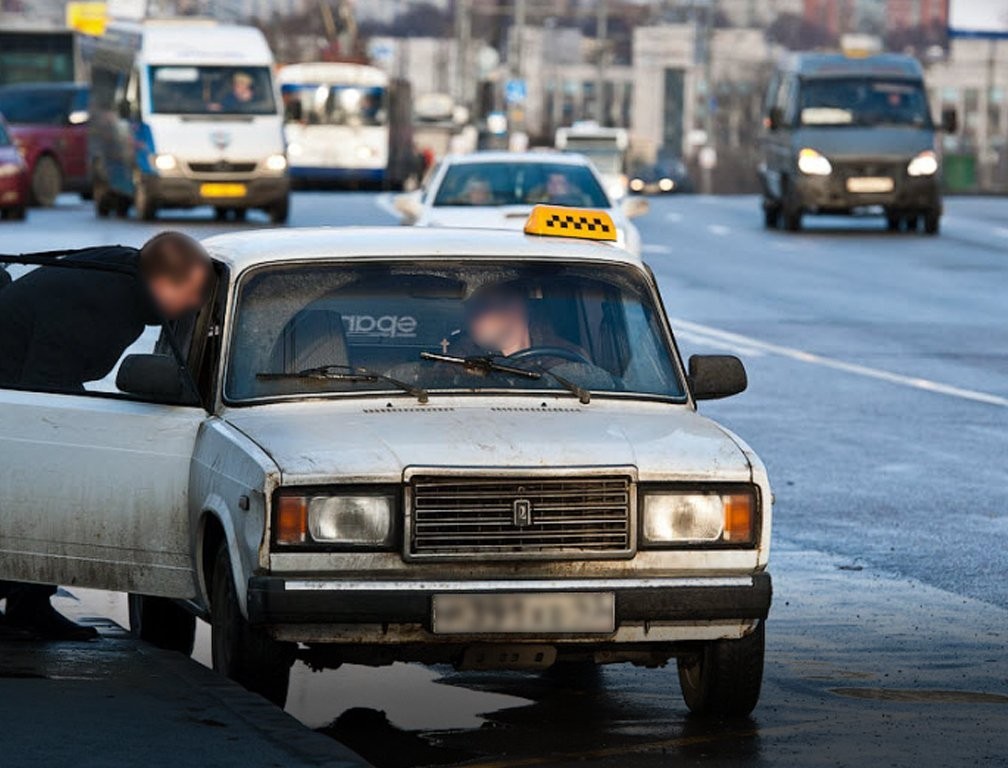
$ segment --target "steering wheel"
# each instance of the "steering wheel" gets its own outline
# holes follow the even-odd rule
[[[506,359],[510,361],[516,361],[539,357],[558,357],[569,361],[581,363],[591,366],[594,365],[585,356],[578,352],[564,347],[554,346],[539,346],[525,349],[508,356]]]

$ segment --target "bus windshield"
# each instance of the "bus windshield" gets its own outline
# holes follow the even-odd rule
[[[205,114],[269,115],[277,113],[270,70],[267,66],[171,66],[162,65],[150,67],[151,110],[155,113],[188,115]]]
[[[829,78],[807,79],[802,82],[799,103],[799,120],[803,126],[836,126],[845,125],[868,126],[882,124],[928,127],[932,125],[926,96],[921,83],[909,80],[856,77]]]
[[[282,90],[286,121],[314,125],[331,125],[372,126],[387,124],[386,88],[378,86],[321,85],[313,84],[284,84]]]

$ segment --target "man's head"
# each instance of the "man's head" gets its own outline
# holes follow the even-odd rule
[[[487,180],[476,176],[468,178],[464,188],[464,198],[468,204],[481,206],[491,204],[493,199],[491,187]]]
[[[197,310],[205,303],[212,273],[209,257],[200,243],[187,235],[173,231],[165,231],[153,237],[140,249],[140,270],[161,313],[169,320],[178,318]]]
[[[232,82],[232,91],[235,99],[241,102],[246,102],[251,101],[254,95],[253,78],[248,74],[244,72],[237,72],[233,75]]]
[[[493,286],[472,296],[466,303],[466,316],[469,335],[478,346],[489,351],[499,351],[506,356],[527,348],[531,345],[527,302],[521,290],[514,286]]]

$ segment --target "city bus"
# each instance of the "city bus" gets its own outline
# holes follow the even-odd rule
[[[292,179],[303,186],[401,188],[407,180],[418,175],[419,165],[413,145],[410,91],[407,83],[392,79],[377,67],[356,63],[315,62],[287,65],[280,70],[279,79],[284,106],[286,136]]]
[[[625,173],[625,158],[629,143],[629,133],[625,128],[603,127],[594,121],[577,121],[572,126],[557,128],[555,136],[555,146],[558,150],[583,154],[590,159],[603,179],[607,194],[615,201],[627,195],[627,177]]]

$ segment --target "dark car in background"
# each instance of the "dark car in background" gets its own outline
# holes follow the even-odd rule
[[[11,138],[5,121],[0,114],[0,216],[4,219],[15,219],[20,220],[25,218],[27,199],[27,179],[26,166]]]
[[[666,161],[660,160],[654,164],[643,163],[633,166],[628,174],[628,185],[631,192],[639,194],[657,194],[682,193],[692,191],[687,169],[682,161],[678,159],[671,159]]]
[[[20,83],[0,88],[0,112],[6,117],[12,137],[27,165],[29,178],[29,200],[32,205],[51,206],[60,192],[74,191],[86,194],[90,191],[87,155],[88,88],[74,83]]]

